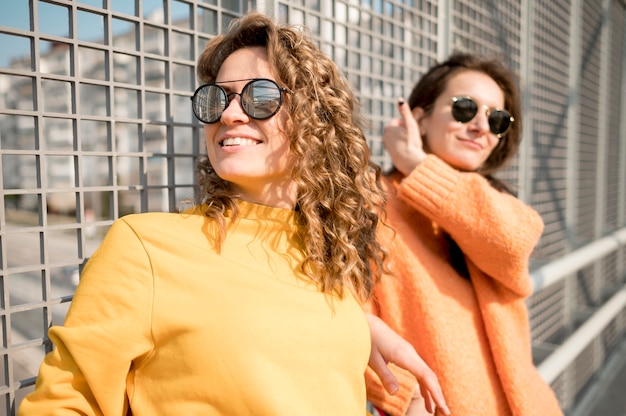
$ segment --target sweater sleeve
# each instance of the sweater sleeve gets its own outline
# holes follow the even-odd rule
[[[419,166],[398,184],[398,196],[406,203],[441,226],[455,241],[464,253],[479,269],[505,287],[521,296],[528,296],[531,291],[531,283],[528,277],[528,261],[543,231],[543,222],[539,214],[514,196],[500,192],[492,187],[485,178],[478,174],[469,172],[460,172],[452,168],[436,156],[430,154]]]
[[[91,415],[114,414],[126,414],[128,406],[126,384],[133,362],[148,354],[152,347],[151,330],[151,317],[153,293],[152,275],[149,259],[138,237],[124,220],[118,220],[113,225],[99,248],[87,263],[63,327],[52,327],[48,333],[56,348],[46,356],[40,368],[35,390],[24,399],[19,409],[19,416],[64,414]]]

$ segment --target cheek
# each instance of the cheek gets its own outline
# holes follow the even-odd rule
[[[216,136],[219,123],[214,123],[216,124],[205,124],[204,127],[204,133],[207,150],[210,152],[211,147],[214,142],[215,136]]]
[[[210,124],[205,124],[204,127],[205,145],[205,149],[211,163],[215,163],[215,156],[216,152],[214,142],[215,142],[214,138],[217,133],[217,129],[216,125]]]
[[[280,111],[274,117],[269,120],[270,129],[269,134],[279,135],[287,140],[288,133],[292,131],[292,124],[291,120],[283,106]]]
[[[499,139],[497,136],[493,135],[491,136],[490,136],[488,144],[489,148],[488,150],[489,150],[488,154],[491,155],[496,148],[497,148],[500,143],[501,140],[503,140],[503,139]]]
[[[275,137],[280,137],[279,141],[275,141],[273,147],[274,151],[273,152],[278,161],[284,166],[290,166],[294,165],[297,161],[295,155],[292,151],[290,141],[283,135],[277,133]]]
[[[270,119],[263,132],[265,136],[270,138],[273,148],[280,153],[287,155],[292,153],[290,148],[291,141],[287,135],[289,128],[289,120],[286,113],[281,110],[274,118]]]
[[[426,149],[432,151],[446,145],[449,140],[449,137],[455,135],[462,126],[461,124],[455,121],[450,121],[442,117],[437,118],[436,115],[422,119],[419,125],[423,143]]]

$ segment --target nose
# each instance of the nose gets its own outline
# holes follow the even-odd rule
[[[222,124],[245,123],[249,121],[249,117],[243,110],[241,103],[241,99],[239,93],[230,95],[228,104],[226,108],[223,112],[221,116],[220,121]]]
[[[478,132],[482,134],[490,132],[490,127],[488,119],[488,114],[489,110],[486,106],[481,108],[480,108],[475,117],[469,122],[468,126],[472,131]]]

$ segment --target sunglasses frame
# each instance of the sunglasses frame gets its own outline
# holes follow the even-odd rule
[[[248,88],[253,88],[253,84],[256,82],[263,81],[268,82],[274,85],[279,93],[278,100],[278,104],[275,110],[270,114],[266,116],[260,117],[250,114],[246,108],[248,106],[242,102],[240,104],[243,112],[249,117],[255,120],[266,120],[276,115],[282,106],[283,100],[283,93],[287,93],[291,92],[287,88],[281,87],[273,80],[265,78],[252,78],[248,79],[243,79],[228,81],[216,82],[204,84],[198,87],[190,98],[192,102],[192,109],[194,114],[197,119],[206,124],[213,124],[219,122],[223,113],[228,107],[232,101],[230,97],[233,95],[237,95],[241,98]],[[223,108],[222,108],[218,118],[212,121],[206,121],[202,118],[201,118],[196,110],[196,104],[197,97],[201,90],[205,89],[207,87],[217,87],[223,93],[226,100]],[[241,81],[248,81],[243,87],[239,93],[235,92],[227,92],[220,84],[239,82]]]
[[[490,127],[490,132],[500,138],[504,136],[509,132],[511,127],[515,120],[513,116],[507,111],[503,109],[493,108],[494,109],[486,108],[486,114],[489,119],[494,112],[505,113],[505,119],[507,114],[510,122],[506,129],[500,133],[492,131],[491,127],[491,123],[489,123]],[[462,100],[468,100],[473,103],[476,107],[476,111],[470,119],[466,121],[459,120],[455,115],[454,109],[451,110],[452,116],[456,121],[464,124],[468,123],[476,117],[480,110],[480,107],[476,101],[472,97],[466,96],[456,96],[452,98],[452,108],[458,102]]]

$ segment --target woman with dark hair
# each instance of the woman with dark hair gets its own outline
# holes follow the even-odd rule
[[[352,92],[334,63],[298,29],[277,25],[261,14],[251,13],[234,22],[226,33],[209,41],[198,62],[198,76],[202,83],[192,97],[193,112],[203,123],[208,158],[199,163],[200,204],[182,214],[152,213],[129,215],[115,221],[104,240],[86,265],[63,327],[52,327],[48,335],[56,347],[42,362],[35,390],[23,400],[18,415],[243,415],[364,415],[366,407],[365,374],[369,359],[390,386],[384,360],[409,366],[438,405],[444,405],[435,377],[408,345],[373,316],[366,317],[362,304],[370,294],[383,263],[384,253],[376,237],[384,196],[378,182],[379,173],[372,163]]]
[[[385,130],[382,140],[396,168],[384,180],[390,195],[386,208],[388,225],[396,231],[380,239],[389,251],[391,276],[384,276],[376,286],[370,305],[371,311],[412,344],[437,375],[452,415],[541,416],[562,414],[554,394],[533,365],[527,307],[525,301],[532,289],[528,271],[528,260],[542,233],[543,223],[539,214],[514,196],[493,174],[515,155],[521,139],[522,117],[516,76],[498,61],[474,55],[457,53],[430,69],[415,86],[406,103],[400,99],[399,108],[402,118],[392,120]],[[368,397],[382,415],[422,415],[423,406],[415,389],[415,380],[398,371],[401,388],[396,396],[389,396],[375,377],[368,377]]]

